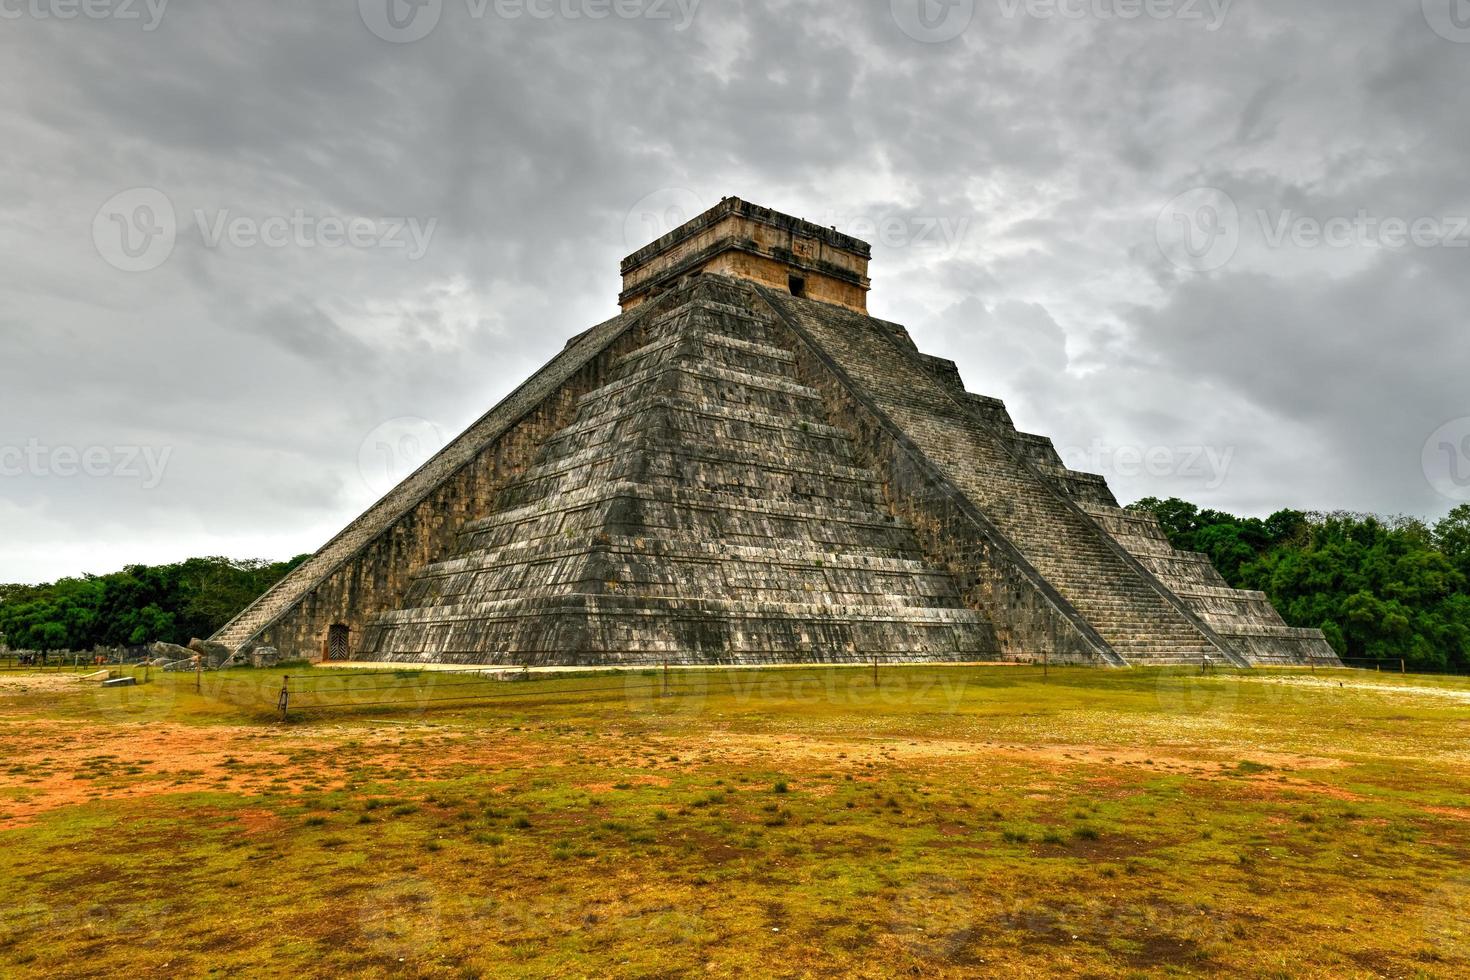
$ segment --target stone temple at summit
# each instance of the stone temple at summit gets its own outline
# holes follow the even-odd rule
[[[1320,631],[1288,628],[1263,594],[1231,589],[1204,556],[1173,550],[1154,518],[1122,509],[1100,476],[1068,470],[1048,438],[1018,431],[1000,400],[968,392],[953,362],[919,351],[902,326],[867,315],[869,245],[833,230],[731,198],[624,259],[620,315],[576,336],[539,371],[213,637],[235,651],[271,646],[289,658],[501,665],[732,664],[888,660],[966,662],[1042,660],[1120,667],[1209,662],[1236,665],[1338,663]]]

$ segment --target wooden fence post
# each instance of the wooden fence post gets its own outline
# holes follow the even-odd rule
[[[285,724],[288,720],[289,694],[289,675],[284,675],[281,689],[278,701],[278,706],[281,713],[281,722]]]

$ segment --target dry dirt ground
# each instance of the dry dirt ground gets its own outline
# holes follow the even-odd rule
[[[273,711],[280,677],[213,675],[196,693],[193,677],[155,676],[139,688],[109,691],[59,675],[0,678],[0,975],[745,976],[1203,975],[1444,977],[1470,975],[1470,708],[1470,683],[1367,675],[1218,675],[900,668],[874,681],[865,671],[686,676],[665,699],[657,679],[609,676],[461,688],[457,679],[406,676],[298,681],[288,723]]]

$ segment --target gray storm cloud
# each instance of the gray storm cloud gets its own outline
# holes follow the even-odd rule
[[[382,491],[379,464],[411,467],[432,433],[452,435],[497,401],[574,334],[612,314],[627,240],[731,193],[873,238],[874,314],[906,323],[926,350],[956,359],[972,388],[1007,399],[1017,420],[1104,471],[1122,498],[1171,493],[1254,514],[1284,506],[1368,509],[1437,517],[1454,505],[1424,475],[1426,439],[1469,413],[1463,319],[1470,304],[1470,254],[1448,234],[1470,211],[1470,135],[1457,94],[1470,88],[1470,29],[1460,30],[1449,0],[1238,0],[1234,3],[832,2],[668,2],[560,1],[512,16],[495,3],[356,0],[318,4],[23,3],[3,6],[0,184],[0,581],[26,581],[200,554],[277,557],[314,549]],[[1341,245],[1284,233],[1302,219],[1326,229],[1361,215],[1444,232],[1415,242],[1354,233]]]

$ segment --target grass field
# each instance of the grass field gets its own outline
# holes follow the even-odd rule
[[[430,699],[486,690],[447,688],[456,679],[383,675],[302,683],[287,725],[273,712],[280,674],[232,674],[159,677],[139,688],[102,690],[64,675],[0,675],[0,975],[737,976],[1207,975],[1448,977],[1470,975],[1470,681],[1345,672],[1229,674],[980,668],[889,668],[879,678],[863,669],[677,673],[665,699],[659,675],[572,677],[499,685],[508,696],[468,704]]]

